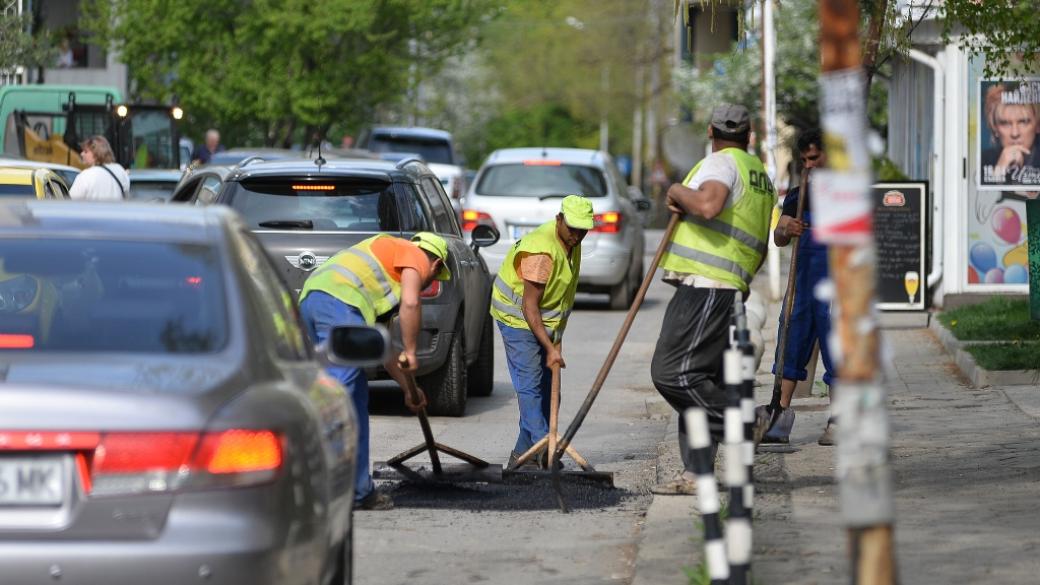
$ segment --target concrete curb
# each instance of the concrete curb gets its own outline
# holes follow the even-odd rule
[[[1003,386],[1032,385],[1037,384],[1040,374],[1040,370],[1011,370],[1001,371],[985,369],[978,365],[972,355],[964,349],[967,344],[957,338],[941,324],[937,317],[930,321],[929,327],[944,347],[960,370],[976,389],[989,386]]]

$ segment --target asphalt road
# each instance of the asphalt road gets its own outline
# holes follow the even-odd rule
[[[641,522],[650,501],[648,486],[656,480],[657,445],[665,433],[668,417],[660,415],[661,402],[649,379],[649,364],[671,288],[655,280],[618,360],[588,419],[573,444],[599,471],[615,472],[615,489],[565,481],[563,489],[572,513],[560,514],[549,481],[514,481],[499,485],[481,484],[435,487],[395,482],[388,484],[397,504],[393,511],[355,513],[355,582],[362,585],[476,583],[543,584],[626,583],[631,579]],[[516,438],[518,419],[516,399],[507,372],[500,339],[496,329],[495,391],[489,398],[470,398],[465,418],[435,418],[430,421],[437,441],[504,465]],[[562,378],[561,432],[574,416],[603,361],[624,318],[624,312],[608,311],[605,297],[580,296],[564,337],[563,354],[567,365]],[[401,393],[392,386],[374,386],[372,398],[372,460],[384,460],[422,441],[418,421],[403,408]],[[648,247],[655,246],[661,234],[647,233]],[[577,468],[568,458],[568,468]]]

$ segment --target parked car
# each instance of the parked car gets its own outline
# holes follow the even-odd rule
[[[418,127],[373,127],[361,136],[360,148],[366,148],[376,153],[407,153],[419,156],[440,180],[452,203],[453,209],[459,212],[461,208],[460,202],[466,191],[466,185],[464,163],[457,151],[451,134],[442,130]]]
[[[441,185],[425,165],[413,160],[397,164],[376,160],[284,161],[256,162],[235,169],[227,176],[214,203],[224,204],[239,212],[273,257],[282,275],[298,293],[310,272],[339,251],[376,234],[387,233],[407,238],[419,231],[433,231],[443,236],[449,245],[449,267],[454,278],[447,282],[436,282],[423,292],[422,327],[419,338],[419,383],[428,396],[430,413],[451,416],[463,416],[468,395],[487,396],[493,389],[493,332],[489,311],[491,278],[478,248],[493,244],[499,235],[492,227],[472,234],[472,247],[466,243]],[[387,325],[397,332],[397,317],[391,317]],[[385,372],[373,370],[372,377],[385,378]]]
[[[75,179],[81,171],[80,169],[72,166],[62,164],[29,160],[16,157],[6,157],[0,157],[0,166],[7,167],[25,168],[36,169],[40,168],[49,169],[61,177],[67,186],[71,187]]]
[[[147,202],[167,202],[172,198],[175,188],[179,183],[184,173],[177,169],[130,169],[128,172],[130,180],[129,199]]]
[[[206,165],[197,167],[188,167],[178,183],[173,189],[170,200],[171,203],[184,203],[194,205],[208,205],[214,201],[225,178],[232,172],[233,166],[213,165]]]
[[[600,151],[565,148],[517,148],[494,151],[482,166],[464,201],[462,216],[463,232],[470,232],[480,225],[493,225],[504,235],[496,245],[487,248],[485,253],[489,268],[496,274],[507,253],[519,238],[543,223],[554,218],[559,211],[560,199],[569,194],[582,194],[591,200],[595,215],[595,226],[583,241],[579,291],[609,294],[611,309],[628,309],[643,278],[644,233],[642,213],[652,209],[647,199],[632,200],[628,189],[610,156]]]
[[[0,267],[0,294],[7,300],[0,308],[0,368],[5,382],[0,397],[0,540],[1,581],[26,585],[62,582],[120,584],[202,581],[215,584],[350,583],[356,418],[344,388],[324,372],[324,361],[366,365],[382,361],[387,347],[385,331],[357,327],[334,330],[329,347],[316,352],[305,335],[289,291],[255,237],[232,211],[222,208],[155,207],[136,203],[27,202],[0,206]]]
[[[46,168],[33,168],[0,166],[0,198],[19,197],[42,199],[69,199],[69,194],[68,186],[63,179],[54,172]]]

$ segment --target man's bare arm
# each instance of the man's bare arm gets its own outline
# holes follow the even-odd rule
[[[712,219],[719,215],[723,210],[730,191],[729,187],[718,181],[704,181],[699,189],[692,189],[678,183],[672,185],[667,192],[667,201],[669,209],[675,212],[697,216],[707,219]]]

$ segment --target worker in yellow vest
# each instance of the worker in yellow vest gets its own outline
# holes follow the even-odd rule
[[[672,184],[667,193],[668,209],[683,216],[671,238],[670,245],[661,262],[665,281],[677,288],[667,308],[651,365],[651,376],[656,389],[680,415],[689,407],[706,408],[713,442],[716,446],[723,433],[723,412],[727,402],[723,382],[723,353],[728,345],[731,316],[736,295],[747,295],[750,282],[766,257],[771,212],[777,195],[761,161],[747,153],[750,128],[748,110],[741,105],[723,104],[714,108],[708,130],[713,152],[694,167],[682,184]],[[657,494],[693,494],[696,485],[693,458],[688,445],[683,415],[679,417],[679,443],[684,468],[675,478],[652,489]]]
[[[300,314],[312,342],[317,344],[325,341],[332,327],[343,325],[370,324],[399,306],[400,327],[406,365],[398,366],[397,356],[391,356],[385,365],[388,374],[404,387],[404,376],[417,370],[417,340],[421,322],[420,293],[434,280],[450,280],[450,274],[446,265],[448,250],[445,240],[434,233],[420,232],[408,240],[382,234],[367,239],[331,257],[308,277],[300,293]],[[347,388],[356,411],[358,423],[357,468],[355,487],[355,509],[383,510],[393,508],[390,495],[375,490],[369,467],[368,384],[363,370],[356,367],[330,366],[326,370]],[[426,405],[420,389],[419,402],[412,402],[406,392],[406,405],[415,412]]]
[[[517,241],[504,260],[492,289],[491,314],[498,324],[503,340],[510,376],[518,397],[520,419],[519,435],[509,461],[510,466],[522,454],[548,433],[551,392],[551,366],[565,367],[560,344],[567,320],[573,306],[580,268],[581,242],[594,224],[592,203],[580,195],[569,195],[562,200],[561,209],[554,220],[543,224]]]

